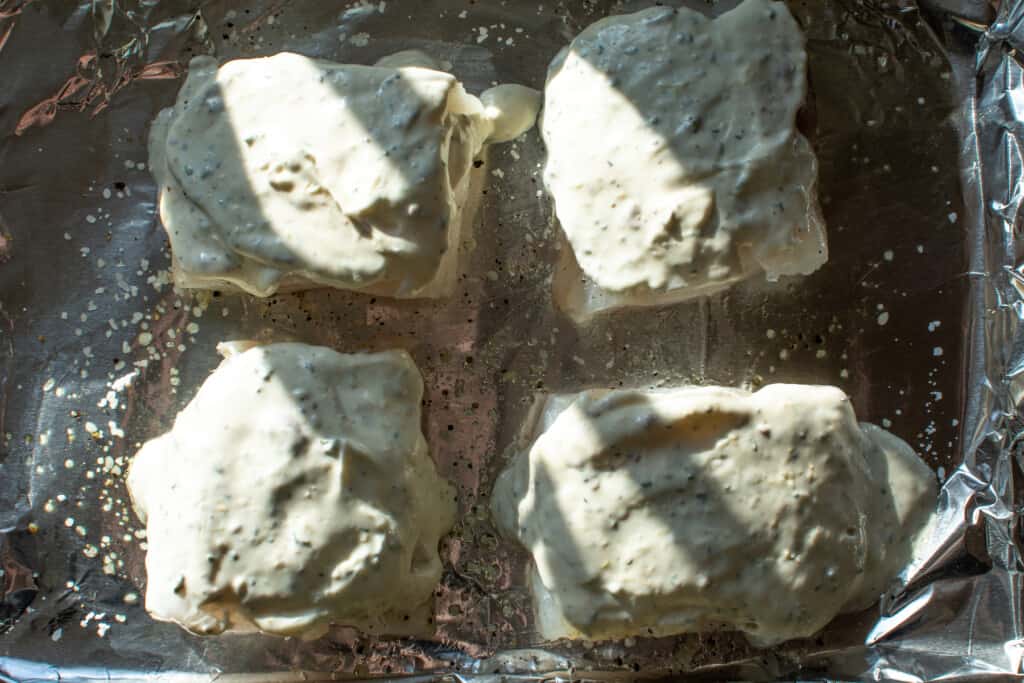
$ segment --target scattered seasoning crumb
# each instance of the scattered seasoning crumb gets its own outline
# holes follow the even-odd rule
[[[888,312],[884,311],[877,316],[877,324],[880,326],[885,326],[889,322],[890,316]]]
[[[943,356],[944,352],[942,347],[933,347],[933,356],[938,357],[939,357]]]

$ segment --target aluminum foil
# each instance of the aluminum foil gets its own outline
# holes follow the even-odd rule
[[[447,62],[473,93],[500,81],[542,86],[548,60],[583,27],[604,15],[641,9],[651,0],[379,0],[371,3],[306,0],[0,0],[0,677],[4,680],[279,680],[411,675],[417,680],[593,678],[1001,680],[1024,673],[1019,509],[1024,358],[1024,276],[1018,232],[1022,182],[1024,4],[1018,0],[794,0],[788,3],[807,33],[811,93],[800,120],[821,161],[821,198],[830,233],[831,261],[812,277],[775,284],[751,281],[712,298],[660,309],[622,312],[578,328],[551,306],[549,278],[563,243],[539,178],[543,149],[536,131],[491,151],[482,203],[456,297],[441,303],[398,302],[326,289],[256,300],[239,295],[177,293],[169,283],[167,246],[157,216],[145,145],[149,121],[175,98],[189,56],[208,53],[224,59],[286,50],[363,64],[400,49],[419,48]],[[689,382],[758,385],[779,380],[837,384],[852,395],[859,417],[887,426],[915,446],[943,483],[936,530],[926,553],[906,574],[904,586],[864,613],[842,616],[817,637],[759,651],[729,632],[605,643],[541,643],[533,627],[525,581],[528,557],[497,534],[488,514],[489,492],[535,394],[604,386],[667,386]],[[200,638],[148,618],[138,598],[145,593],[144,536],[129,506],[122,475],[138,443],[163,431],[216,363],[215,342],[240,338],[306,341],[349,351],[402,347],[415,357],[427,384],[424,427],[440,472],[459,486],[461,519],[440,551],[447,567],[435,600],[436,635],[428,641],[370,638],[340,627],[313,642],[253,635]],[[695,0],[681,3],[715,15],[736,3]]]

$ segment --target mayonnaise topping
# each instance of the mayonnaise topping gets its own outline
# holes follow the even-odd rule
[[[661,303],[709,293],[763,270],[769,279],[813,272],[827,260],[825,229],[816,198],[817,163],[808,141],[796,130],[795,119],[806,93],[806,56],[800,28],[781,2],[750,0],[714,20],[692,10],[660,7],[600,20],[580,33],[550,65],[540,128],[549,154],[543,177],[555,201],[557,216],[572,248],[573,263],[564,264],[558,291],[561,306],[578,317],[615,306]]]
[[[173,621],[198,634],[257,629],[281,635],[317,636],[332,622],[383,633],[428,633],[429,600],[442,572],[437,543],[454,523],[454,491],[437,475],[420,428],[421,377],[405,351],[347,356],[326,348],[290,343],[248,348],[244,343],[225,346],[226,358],[177,417],[171,431],[146,443],[130,465],[128,484],[136,512],[145,523],[148,540],[146,610],[156,619]]]
[[[759,645],[812,635],[841,612],[860,610],[872,604],[911,558],[914,538],[925,528],[935,505],[936,479],[905,442],[875,426],[858,424],[848,398],[834,386],[770,385],[755,393],[716,387],[687,388],[653,392],[631,391],[592,392],[548,401],[538,423],[527,426],[536,439],[499,478],[492,508],[501,527],[531,552],[535,565],[533,585],[542,636],[599,639],[725,629],[740,630]]]
[[[150,141],[151,166],[160,186],[160,213],[171,243],[177,284],[184,287],[209,288],[232,285],[261,297],[280,289],[324,285],[398,297],[446,296],[455,284],[459,240],[474,161],[488,141],[517,135],[531,126],[537,109],[523,96],[509,119],[466,92],[453,75],[433,69],[434,63],[422,53],[410,51],[384,59],[378,66],[342,65],[286,52],[267,58],[235,60],[220,66],[210,57],[196,57],[174,107],[162,111],[152,126]]]

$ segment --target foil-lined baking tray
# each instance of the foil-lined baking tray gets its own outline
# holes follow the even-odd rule
[[[400,49],[419,48],[446,62],[473,93],[500,81],[542,86],[548,62],[580,29],[600,17],[647,7],[651,0],[394,0],[331,2],[320,0],[0,0],[0,677],[4,680],[209,680],[268,681],[413,676],[418,680],[664,679],[1005,680],[1022,674],[1020,401],[1024,398],[1024,274],[1017,234],[1024,176],[1022,137],[1024,4],[1016,0],[793,0],[788,3],[808,37],[810,93],[800,121],[821,160],[820,193],[832,245],[830,263],[811,277],[772,284],[752,280],[714,297],[663,308],[621,312],[578,327],[551,306],[550,278],[563,244],[539,176],[544,154],[537,132],[491,150],[482,200],[456,297],[441,303],[401,302],[326,289],[257,300],[224,292],[201,295],[174,291],[145,145],[149,121],[174,98],[190,56],[209,53],[222,59],[290,51],[363,64]],[[859,417],[883,425],[913,444],[943,483],[936,529],[927,553],[906,575],[906,586],[863,613],[842,616],[817,637],[761,651],[730,632],[605,643],[540,643],[530,614],[525,553],[498,535],[489,515],[489,492],[536,394],[603,386],[660,387],[694,382],[756,385],[781,381],[837,384],[852,395]],[[436,635],[428,640],[370,638],[340,626],[312,643],[250,634],[199,638],[145,615],[144,535],[130,508],[122,474],[140,442],[164,430],[216,363],[215,343],[238,338],[306,341],[346,351],[408,348],[425,376],[424,429],[440,472],[459,487],[460,521],[441,549],[446,568],[435,602]],[[736,2],[674,2],[716,15]]]

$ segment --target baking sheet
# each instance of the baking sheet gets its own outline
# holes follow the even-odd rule
[[[150,119],[173,99],[189,56],[209,53],[224,59],[289,51],[364,64],[401,49],[419,48],[447,62],[472,93],[503,81],[541,87],[548,62],[582,27],[603,16],[650,6],[645,0],[387,0],[382,2],[137,0],[0,0],[0,568],[0,675],[16,680],[136,679],[161,675],[239,674],[239,680],[286,680],[300,670],[309,678],[445,673],[464,678],[631,677],[900,679],[1003,680],[1022,671],[1019,498],[1024,286],[1016,234],[1020,201],[1021,70],[1014,51],[1024,45],[1024,3],[971,0],[821,0],[787,3],[807,33],[811,95],[800,120],[821,161],[820,193],[831,240],[831,262],[812,277],[773,284],[751,281],[715,297],[656,310],[627,311],[577,327],[550,305],[550,275],[563,245],[539,176],[544,152],[536,131],[492,151],[472,245],[456,297],[441,303],[399,302],[327,289],[261,299],[174,292],[144,144]],[[862,614],[842,616],[817,637],[759,651],[731,633],[579,644],[537,642],[525,587],[527,556],[498,535],[488,515],[489,492],[535,394],[604,386],[659,387],[687,382],[755,385],[780,381],[835,383],[850,393],[860,418],[883,424],[915,446],[944,483],[938,529],[927,557],[909,574],[907,589]],[[140,604],[145,585],[143,533],[128,504],[122,473],[139,442],[163,431],[217,361],[214,344],[228,338],[305,341],[350,351],[405,347],[417,361],[426,383],[425,431],[440,472],[459,486],[461,521],[441,549],[446,568],[435,602],[436,637],[429,641],[368,638],[341,627],[314,643],[255,635],[199,638],[148,618]],[[665,2],[720,14],[736,2]]]

